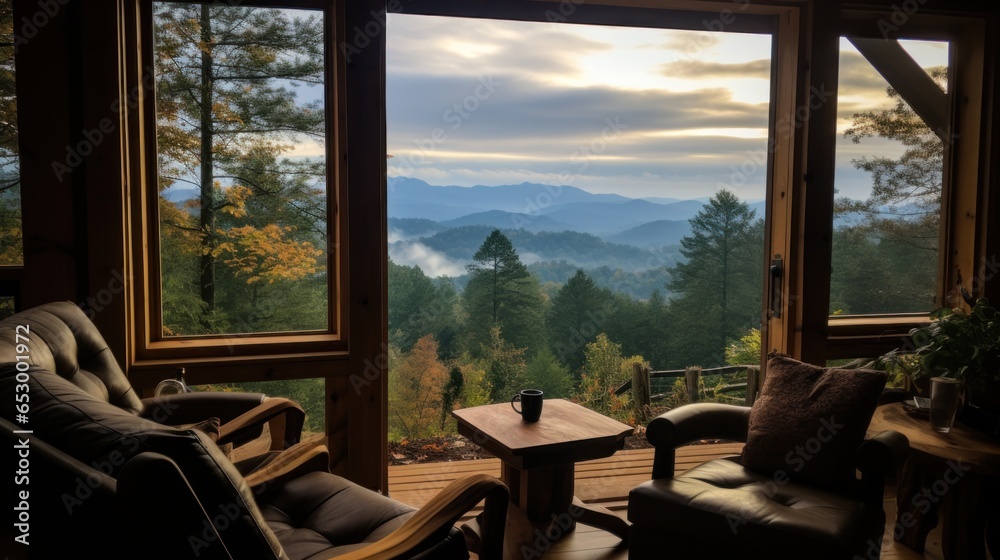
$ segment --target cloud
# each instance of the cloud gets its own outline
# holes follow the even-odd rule
[[[416,265],[428,276],[434,278],[442,275],[454,277],[463,275],[466,271],[464,262],[450,258],[446,255],[432,249],[421,243],[401,241],[389,245],[389,255],[391,260],[398,264],[409,266]]]
[[[687,59],[661,65],[662,74],[672,77],[697,78],[719,77],[742,78],[758,78],[766,80],[770,78],[771,62],[768,58],[739,63],[723,63],[694,59]]]

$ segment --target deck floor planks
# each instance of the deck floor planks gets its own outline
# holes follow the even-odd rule
[[[576,494],[587,503],[598,503],[621,516],[626,517],[628,490],[650,478],[653,458],[653,449],[622,450],[611,457],[578,463],[575,470]],[[498,459],[475,460],[395,466],[389,466],[389,489],[391,497],[415,507],[420,507],[448,483],[466,474],[483,473],[499,477],[500,463]],[[628,560],[628,551],[620,546],[619,539],[601,530],[580,524],[573,533],[553,545],[544,555],[545,560]],[[743,444],[710,444],[678,448],[676,460],[678,471],[686,470],[711,459],[738,454]],[[928,537],[926,554],[917,553],[897,543],[888,534],[884,540],[881,558],[895,560],[941,560],[941,530],[939,526]],[[885,506],[888,520],[895,520],[894,488],[887,488]],[[478,514],[478,508],[464,517],[463,521]]]

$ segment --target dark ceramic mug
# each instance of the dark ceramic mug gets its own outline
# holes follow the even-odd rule
[[[511,399],[511,406],[517,413],[521,415],[524,422],[535,422],[539,420],[542,411],[543,397],[543,393],[541,390],[529,389],[521,391]],[[519,411],[513,404],[519,401],[523,408]]]

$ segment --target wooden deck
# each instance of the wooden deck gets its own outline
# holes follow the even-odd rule
[[[629,489],[649,479],[652,467],[653,449],[619,451],[612,457],[576,464],[576,495],[585,502],[600,504],[625,518]],[[421,506],[452,480],[465,474],[484,473],[499,477],[501,464],[498,459],[421,464],[389,467],[389,490],[392,497],[415,507]],[[627,550],[620,546],[620,540],[600,530],[581,525],[569,537],[561,540],[544,554],[544,558],[556,560],[627,560]],[[738,453],[743,444],[715,444],[684,447],[677,451],[678,470],[685,470],[708,460]],[[889,535],[885,538],[881,557],[894,560],[941,559],[940,544],[941,531],[938,527],[928,537],[926,554],[919,554],[897,543]],[[886,495],[885,507],[889,520],[895,520],[894,488],[888,488]]]

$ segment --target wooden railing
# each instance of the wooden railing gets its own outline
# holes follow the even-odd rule
[[[668,393],[651,394],[651,378],[684,378],[688,402],[698,402],[701,398],[700,377],[704,375],[729,375],[747,371],[747,382],[729,384],[713,388],[714,395],[745,390],[745,405],[752,405],[759,391],[760,367],[756,365],[738,365],[704,369],[699,366],[691,366],[684,369],[652,371],[638,364],[633,364],[632,378],[615,390],[615,395],[622,395],[631,390],[633,404],[638,418],[647,419],[651,403],[666,397]]]

